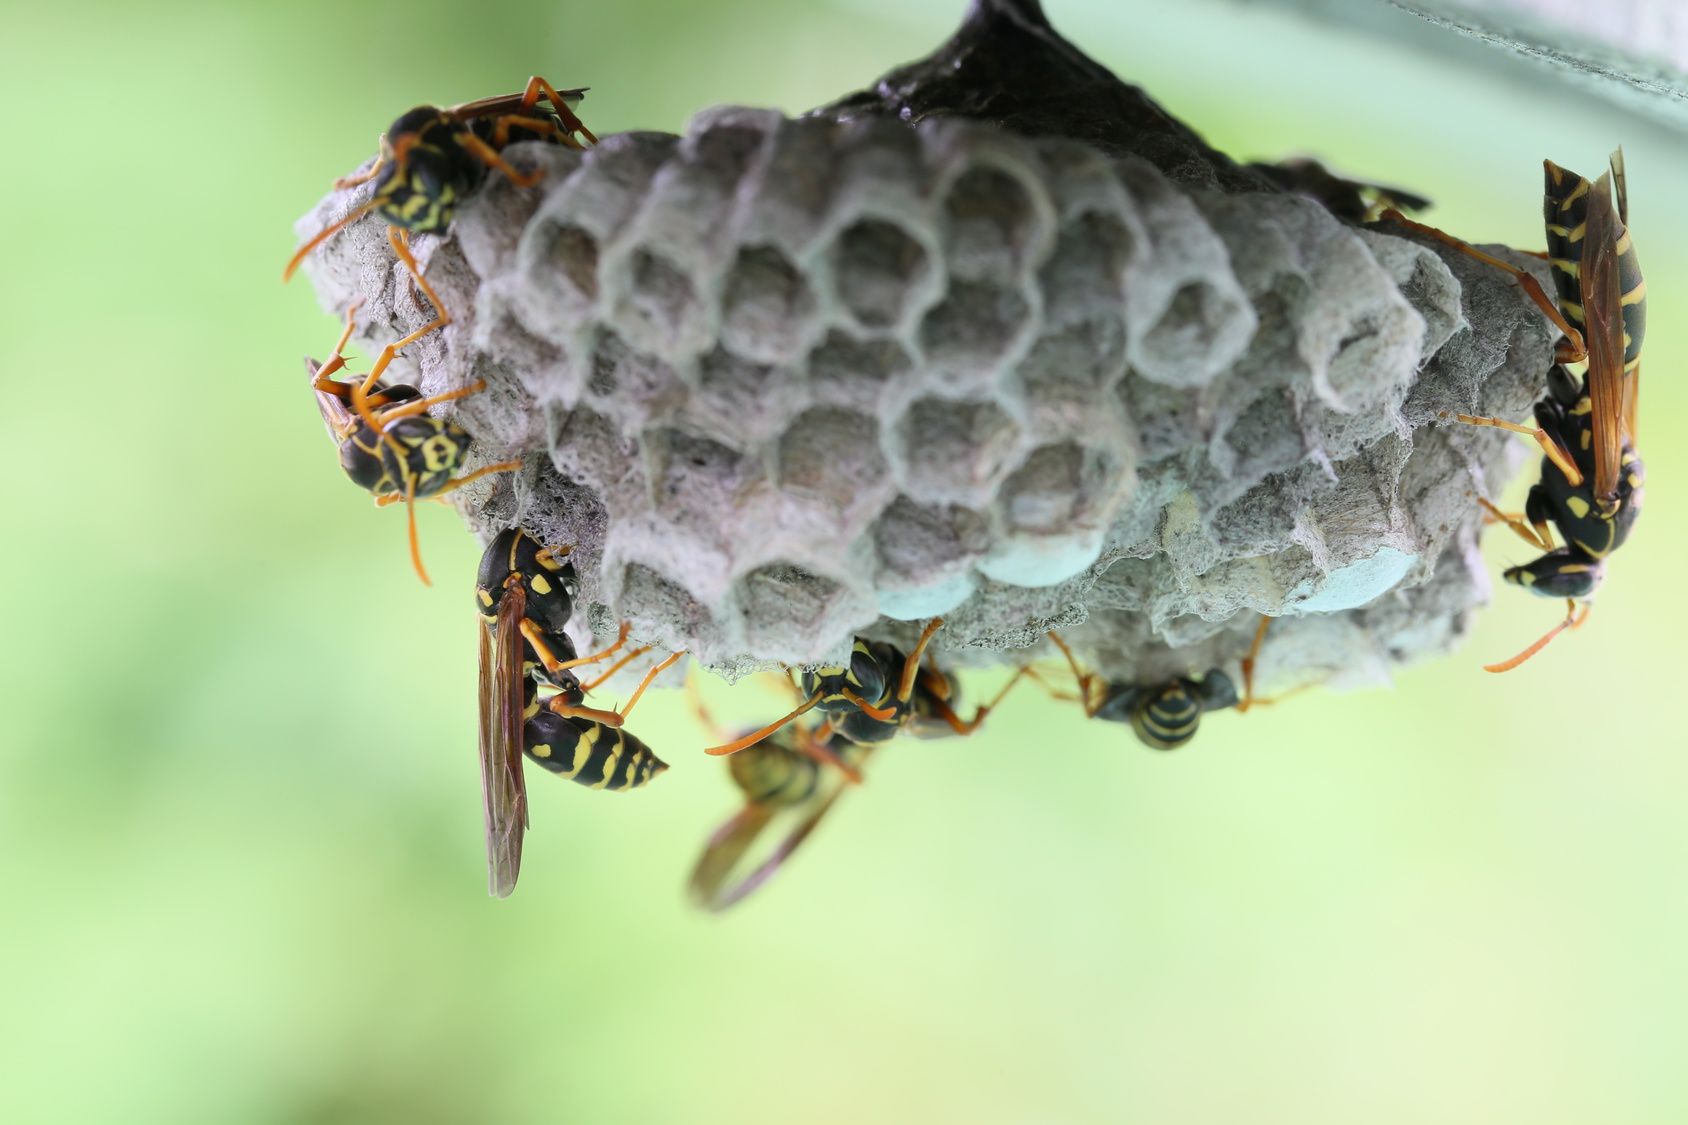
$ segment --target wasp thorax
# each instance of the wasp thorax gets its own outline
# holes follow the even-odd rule
[[[469,433],[456,423],[422,415],[397,419],[383,430],[379,450],[382,467],[394,483],[391,491],[425,497],[443,489],[467,455],[470,439]]]

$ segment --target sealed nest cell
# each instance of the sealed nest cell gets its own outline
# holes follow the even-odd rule
[[[1360,225],[1352,196],[1237,164],[1053,33],[1033,3],[977,3],[957,36],[933,55],[806,116],[727,106],[700,111],[682,132],[613,134],[583,153],[536,143],[509,148],[511,162],[546,173],[536,189],[493,178],[461,207],[449,235],[415,243],[455,323],[409,349],[394,373],[433,394],[484,379],[488,389],[450,407],[487,461],[523,458],[527,468],[464,489],[459,509],[483,540],[516,522],[547,544],[570,544],[594,627],[626,619],[639,640],[688,652],[720,672],[838,660],[858,633],[907,642],[922,618],[944,616],[936,648],[960,663],[1021,662],[1052,626],[1106,676],[1129,683],[1235,664],[1263,613],[1281,619],[1261,659],[1268,684],[1379,679],[1392,664],[1447,650],[1487,593],[1474,495],[1497,492],[1520,457],[1505,435],[1442,422],[1450,410],[1523,417],[1538,395],[1554,343],[1546,323],[1506,275],[1382,225]],[[332,239],[309,266],[323,304],[337,312],[362,297],[360,342],[372,350],[429,319],[374,217]],[[331,194],[298,228],[306,235],[368,197],[368,186]],[[597,82],[591,100],[614,98],[613,82]]]

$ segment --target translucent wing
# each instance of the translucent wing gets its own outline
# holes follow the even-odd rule
[[[795,810],[772,810],[750,803],[713,833],[691,876],[689,886],[693,899],[700,907],[715,912],[723,911],[748,897],[771,879],[821,822],[848,786],[838,783],[815,800]],[[755,843],[776,820],[790,821],[795,816],[795,824],[761,859],[747,863],[746,858]]]
[[[450,107],[446,112],[458,120],[514,114],[522,111],[523,94],[518,93],[484,98]],[[580,104],[588,88],[575,88],[557,91],[565,104],[572,110]]]
[[[527,824],[527,806],[522,761],[523,719],[522,638],[518,627],[525,611],[525,595],[519,582],[504,590],[494,626],[482,624],[480,647],[480,756],[490,894],[506,898],[515,887],[520,867],[523,837]]]
[[[345,400],[330,392],[315,389],[316,378],[322,365],[307,357],[305,363],[307,372],[312,384],[320,415],[334,442],[337,446],[357,427],[358,419]]]
[[[1580,270],[1588,361],[1587,381],[1591,400],[1596,497],[1614,498],[1620,469],[1624,416],[1625,346],[1617,242],[1624,231],[1613,206],[1610,174],[1603,175],[1590,193]]]
[[[1619,220],[1626,228],[1629,221],[1627,202],[1627,184],[1623,153],[1620,145],[1610,156],[1610,167]]]
[[[834,767],[821,766],[819,783],[809,795],[792,804],[752,799],[711,835],[689,879],[689,892],[699,907],[718,913],[745,899],[772,878],[811,834],[850,784],[845,775]],[[860,747],[856,763],[859,767],[871,756],[872,747]]]

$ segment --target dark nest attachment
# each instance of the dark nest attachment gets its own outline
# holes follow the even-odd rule
[[[1019,663],[1057,627],[1083,664],[1115,683],[1162,683],[1219,669],[1234,679],[1262,614],[1277,618],[1260,660],[1267,688],[1381,680],[1394,664],[1448,650],[1488,592],[1475,496],[1496,494],[1525,451],[1504,433],[1445,423],[1449,411],[1525,418],[1552,362],[1555,331],[1506,274],[1390,225],[1357,223],[1365,197],[1312,168],[1266,170],[1237,164],[1050,30],[1036,3],[980,3],[939,51],[804,117],[730,106],[701,111],[679,136],[648,132],[611,135],[589,149],[515,143],[504,154],[518,170],[544,173],[534,188],[494,175],[462,202],[447,234],[417,238],[415,251],[454,322],[401,352],[389,373],[430,395],[486,385],[441,411],[475,437],[475,465],[519,458],[521,471],[488,476],[454,494],[467,521],[484,539],[515,523],[548,545],[571,545],[584,623],[631,622],[635,640],[688,653],[720,673],[842,660],[858,635],[911,647],[925,618],[944,616],[933,646],[947,663]],[[359,340],[376,347],[430,321],[378,220],[353,222],[306,263],[323,303],[337,313],[362,296]],[[298,228],[307,236],[367,198],[368,185],[332,193]],[[1510,255],[1546,280],[1544,263]]]

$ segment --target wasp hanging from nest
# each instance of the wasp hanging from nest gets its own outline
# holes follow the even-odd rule
[[[480,652],[480,756],[490,893],[503,898],[514,889],[520,869],[523,839],[528,822],[523,755],[549,771],[589,788],[619,791],[640,788],[667,768],[648,745],[622,727],[626,718],[655,677],[678,660],[681,653],[672,654],[650,669],[620,711],[586,707],[583,696],[649,648],[635,648],[589,683],[581,683],[572,669],[604,661],[626,646],[628,630],[624,624],[614,645],[590,656],[578,657],[565,629],[574,609],[575,572],[566,552],[544,547],[520,529],[509,529],[494,539],[483,554],[474,597],[482,620]]]
[[[1539,482],[1530,489],[1523,514],[1504,513],[1487,500],[1480,501],[1491,520],[1503,523],[1542,554],[1533,561],[1506,569],[1503,579],[1540,595],[1566,601],[1566,617],[1515,657],[1484,667],[1491,672],[1507,672],[1531,658],[1564,630],[1583,623],[1590,599],[1604,578],[1606,559],[1626,541],[1640,512],[1645,468],[1635,451],[1641,354],[1645,331],[1646,287],[1628,228],[1627,186],[1621,148],[1611,158],[1609,171],[1594,182],[1545,160],[1544,220],[1557,304],[1549,299],[1533,275],[1440,231],[1386,212],[1386,217],[1515,276],[1525,291],[1562,333],[1548,378],[1548,396],[1535,406],[1535,427],[1486,416],[1455,415],[1461,423],[1499,428],[1531,436],[1544,451]],[[1580,380],[1566,365],[1587,364]],[[1554,527],[1564,543],[1555,545]]]
[[[414,569],[425,585],[430,581],[420,555],[414,507],[416,499],[439,498],[483,476],[520,468],[521,461],[500,462],[454,477],[468,455],[472,436],[459,424],[425,413],[431,406],[465,397],[484,387],[479,382],[458,390],[425,397],[412,385],[380,383],[381,367],[359,380],[344,381],[331,378],[347,365],[342,352],[354,329],[355,304],[347,313],[347,324],[330,360],[321,366],[309,358],[305,362],[322,419],[337,446],[343,471],[354,482],[374,495],[379,506],[402,501],[407,507],[409,545]]]
[[[965,720],[957,710],[960,689],[956,679],[924,657],[928,643],[942,623],[938,618],[927,624],[914,648],[906,653],[890,643],[855,640],[849,665],[817,668],[800,676],[802,703],[783,719],[707,751],[728,756],[728,773],[745,800],[741,808],[710,836],[689,880],[690,897],[705,910],[721,911],[743,900],[776,874],[833,808],[846,789],[862,780],[862,769],[882,745],[902,732],[923,736],[970,735],[1029,670],[1020,667],[994,698]],[[720,732],[699,698],[693,704],[706,727]],[[811,725],[798,721],[813,709],[821,709],[826,719]],[[763,837],[775,840],[759,854],[754,849]],[[783,822],[790,826],[781,833],[769,831]]]
[[[539,182],[542,172],[521,173],[504,158],[504,149],[518,141],[539,141],[582,150],[597,140],[572,110],[584,97],[585,88],[560,91],[535,75],[521,95],[495,96],[450,107],[420,106],[400,115],[381,136],[378,158],[366,171],[335,181],[341,190],[374,181],[373,195],[338,220],[324,227],[299,247],[284,269],[284,280],[290,279],[301,262],[318,246],[351,223],[373,211],[388,222],[391,249],[434,308],[435,319],[387,347],[393,353],[451,322],[450,314],[424,276],[409,246],[410,233],[440,233],[449,227],[459,205],[495,171],[523,189]]]

